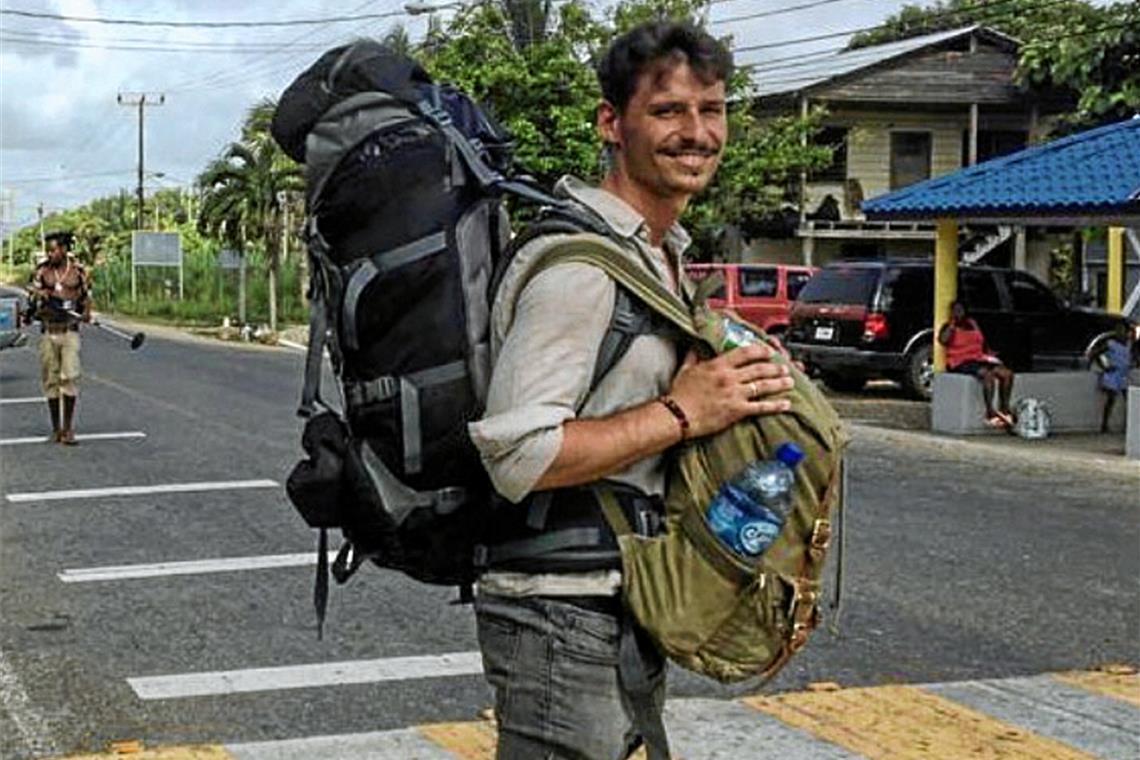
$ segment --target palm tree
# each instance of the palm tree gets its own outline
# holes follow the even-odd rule
[[[275,166],[276,150],[272,143],[266,142],[254,148],[241,143],[232,143],[223,156],[213,161],[199,177],[199,183],[204,189],[198,227],[205,233],[221,237],[241,248],[249,239],[263,242],[269,258],[269,293],[270,329],[277,330],[277,282],[280,264],[281,238],[280,224],[282,192],[299,187],[299,174],[297,168]]]
[[[242,129],[242,140],[231,144],[222,156],[210,163],[199,177],[197,182],[203,191],[199,222],[199,230],[229,242],[244,253],[242,244],[250,240],[262,241],[268,254],[270,330],[277,331],[277,286],[282,245],[281,214],[283,201],[287,200],[288,192],[302,188],[302,176],[299,168],[285,156],[268,133],[268,125],[275,107],[272,101],[261,101],[250,110]]]
[[[522,50],[546,39],[552,8],[552,0],[502,0],[501,6],[510,28],[513,43],[516,49]]]

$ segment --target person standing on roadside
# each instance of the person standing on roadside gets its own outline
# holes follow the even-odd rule
[[[89,282],[85,270],[71,254],[72,235],[67,232],[53,232],[45,237],[48,258],[38,265],[33,275],[32,296],[35,300],[34,315],[43,325],[39,348],[42,388],[48,406],[52,429],[49,441],[75,446],[74,418],[78,394],[78,381],[81,375],[79,321],[91,321],[91,304]]]
[[[610,326],[619,286],[602,269],[583,263],[557,263],[510,291],[543,247],[567,240],[555,234],[535,238],[520,249],[504,277],[492,314],[493,373],[484,416],[469,429],[501,500],[492,529],[508,540],[488,545],[488,561],[476,595],[477,630],[485,674],[495,692],[499,760],[546,758],[626,759],[644,740],[654,758],[667,752],[661,716],[665,689],[665,663],[653,647],[630,643],[628,614],[622,611],[620,558],[593,488],[603,481],[616,491],[623,510],[648,526],[661,523],[667,450],[685,440],[718,432],[748,416],[786,411],[790,402],[772,397],[790,389],[793,381],[766,345],[747,345],[706,361],[683,351],[674,336],[638,334],[609,371],[593,385],[595,365]],[[599,188],[568,176],[559,182],[554,194],[604,226],[617,256],[648,272],[683,304],[691,302],[692,287],[683,274],[680,260],[690,238],[677,221],[692,196],[706,187],[715,173],[727,139],[726,86],[733,65],[728,51],[707,33],[684,24],[657,22],[640,26],[614,40],[597,68],[603,99],[597,110],[597,127],[606,146],[610,167]],[[580,535],[583,546],[566,544]]]

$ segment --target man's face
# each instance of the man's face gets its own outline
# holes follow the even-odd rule
[[[54,240],[47,241],[47,252],[49,260],[54,264],[62,261],[65,257],[65,250],[58,240]]]
[[[619,168],[629,179],[655,195],[671,198],[692,196],[706,187],[715,173],[727,138],[727,129],[724,81],[708,83],[701,80],[687,63],[663,62],[642,73],[633,96],[622,113],[618,113],[612,104],[604,103],[599,110],[598,122],[603,139],[616,146],[615,158]]]

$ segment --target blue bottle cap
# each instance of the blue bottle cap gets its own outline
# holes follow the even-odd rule
[[[804,451],[796,444],[792,442],[786,442],[781,444],[776,448],[775,455],[777,459],[791,469],[794,469],[806,456]]]

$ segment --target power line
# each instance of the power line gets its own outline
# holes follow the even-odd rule
[[[260,61],[248,62],[240,68],[228,67],[216,70],[203,76],[181,80],[167,88],[175,91],[208,90],[221,86],[230,86],[257,78],[275,70],[281,61],[274,61],[271,56],[277,54],[272,51],[263,51]],[[293,46],[302,40],[310,37],[319,30],[306,30],[299,35],[279,44],[278,49],[291,54],[284,62],[291,63],[302,56]],[[348,13],[353,14],[372,4],[372,0],[365,0],[353,9]],[[323,29],[332,25],[325,25]]]
[[[1108,31],[1131,28],[1133,23],[1124,22],[1080,31],[1067,34],[1050,37],[1050,41],[1068,39]],[[803,75],[780,79],[765,80],[763,83],[765,87],[815,82],[821,79],[820,74],[803,74]],[[836,74],[836,76],[854,72],[850,71]]]
[[[339,23],[356,22],[408,15],[407,11],[401,10],[375,13],[277,21],[264,20],[258,21],[168,21],[77,16],[13,9],[0,9],[0,15],[9,15],[28,18],[85,23],[147,27],[184,28],[245,28],[311,26]]]
[[[744,14],[710,21],[709,25],[718,25],[756,19],[785,14],[840,2],[847,2],[851,0],[812,0],[804,3],[752,13]]]
[[[96,178],[100,177],[117,176],[131,173],[135,170],[129,168],[110,171],[105,171],[61,176],[47,177],[36,177],[11,179],[3,178],[2,185],[19,184],[32,184],[46,182],[64,182],[72,180]]]
[[[142,50],[163,50],[205,52],[215,51],[234,52],[275,50],[281,47],[280,43],[260,42],[214,42],[165,38],[94,38],[83,35],[68,35],[29,31],[4,29],[2,33],[13,41],[26,40],[30,42],[71,47],[89,47],[105,49]],[[128,45],[162,46],[160,47],[133,47]],[[313,45],[301,45],[297,47],[317,48]]]
[[[734,47],[732,52],[746,52],[754,50],[771,49],[841,37],[872,31],[890,29],[883,23],[855,28],[842,31],[768,43],[763,43]],[[958,9],[930,15],[923,21],[936,21],[955,16],[961,16],[968,12],[981,11],[971,17],[975,24],[995,17],[998,14],[989,14],[992,10],[1009,4],[1017,0],[996,0],[984,6],[978,6],[969,11]],[[1073,0],[1052,0],[1021,9],[1022,14],[1053,6],[1071,3]]]
[[[11,44],[38,47],[51,47],[92,49],[170,54],[223,54],[230,55],[247,53],[251,54],[261,52],[278,53],[291,51],[272,50],[272,48],[252,48],[236,45],[227,48],[215,47],[193,47],[166,45],[161,47],[155,46],[121,45],[86,42],[56,41],[40,38],[26,38],[14,37],[9,33],[0,34],[0,40]],[[315,47],[307,47],[308,50],[320,49]]]
[[[827,65],[834,62],[835,54],[844,52],[844,60],[849,61],[864,57],[874,58],[882,53],[876,45],[850,49],[846,44],[804,54],[797,54],[743,65],[754,73],[790,69],[807,68],[818,65]],[[1041,10],[1053,6],[1070,3],[1072,0],[1046,0],[1036,5],[1025,8],[1026,12]],[[996,0],[985,8],[989,12],[996,8],[1017,0]],[[978,22],[989,20],[997,15],[988,13],[973,19]],[[883,44],[901,43],[922,35],[915,35]],[[952,11],[937,18],[961,12]],[[776,65],[786,62],[788,65]]]

